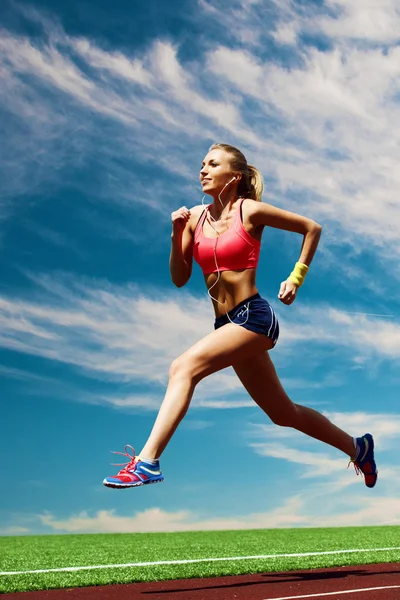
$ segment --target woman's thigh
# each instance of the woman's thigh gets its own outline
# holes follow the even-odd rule
[[[250,359],[265,352],[272,347],[273,343],[266,335],[247,330],[241,326],[228,323],[201,339],[173,362],[170,369],[170,376],[180,373],[191,376],[196,382],[213,373],[233,365],[234,363]]]
[[[270,418],[274,422],[278,424],[283,424],[287,423],[291,414],[296,410],[296,406],[290,399],[286,393],[279,379],[272,361],[268,352],[265,352],[251,358],[243,358],[233,363],[233,367],[242,383],[251,397]]]

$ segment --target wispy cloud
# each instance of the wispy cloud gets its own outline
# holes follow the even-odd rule
[[[395,413],[346,412],[333,412],[323,411],[323,414],[340,428],[344,429],[354,436],[361,435],[369,431],[373,433],[375,441],[380,451],[393,447],[393,440],[400,437],[400,415]],[[277,443],[282,450],[280,457],[295,462],[299,462],[290,454],[283,456],[286,449],[291,452],[311,444],[316,448],[317,446],[322,448],[321,443],[310,439],[309,437],[298,431],[291,428],[278,427],[274,425],[252,424],[249,433],[250,437],[257,439],[262,438],[266,439],[268,444],[272,442],[273,444]],[[281,440],[290,441],[290,447],[282,445]],[[331,455],[337,451],[331,448],[330,451]],[[260,444],[259,449],[262,450],[264,444]]]
[[[348,354],[348,349],[352,354],[352,361],[356,363],[364,363],[372,358],[397,360],[400,355],[400,326],[395,315],[389,319],[384,315],[374,315],[367,312],[357,311],[351,311],[330,305],[308,306],[303,303],[295,307],[290,316],[285,316],[284,324],[286,324],[285,335],[281,337],[283,344],[303,341],[323,345],[328,343],[342,348],[343,355]]]
[[[209,309],[206,300],[198,302],[194,297],[187,296],[187,309],[182,311],[182,307],[173,297],[154,300],[140,292],[135,285],[113,289],[106,283],[92,289],[83,283],[71,280],[57,281],[46,276],[36,281],[46,291],[47,301],[41,302],[12,301],[3,297],[0,303],[2,330],[0,341],[2,346],[65,362],[106,375],[152,381],[164,381],[169,365],[175,357],[210,329]],[[152,356],[151,364],[146,364],[148,353]],[[196,320],[191,316],[196,311]],[[107,356],[103,353],[108,346]]]
[[[355,412],[324,413],[333,423],[356,437],[368,431],[373,432],[375,443],[375,454],[378,471],[378,482],[372,498],[363,497],[363,508],[359,511],[355,490],[356,485],[364,487],[363,476],[356,477],[353,469],[347,458],[334,448],[311,438],[296,430],[289,428],[281,428],[271,425],[252,424],[246,433],[248,445],[260,456],[264,456],[268,461],[277,459],[288,463],[296,470],[292,477],[298,487],[303,479],[310,481],[307,487],[301,486],[298,493],[302,503],[302,514],[313,514],[315,518],[314,526],[323,526],[328,524],[328,517],[333,518],[335,525],[352,525],[364,525],[368,523],[368,513],[372,519],[371,523],[380,524],[398,523],[400,518],[399,505],[394,501],[400,491],[399,479],[400,469],[394,459],[400,435],[400,414]],[[380,503],[387,508],[387,514],[383,514],[379,509]]]
[[[329,412],[325,413],[328,418],[334,422],[340,427],[349,429],[355,435],[360,435],[372,430],[374,438],[379,450],[381,451],[393,448],[393,440],[400,437],[400,414],[394,413],[377,413],[360,411],[358,412]]]
[[[67,34],[58,22],[42,18],[42,39],[3,32],[0,49],[4,58],[1,75],[3,93],[0,102],[12,117],[12,126],[7,130],[8,148],[1,167],[13,176],[6,177],[6,198],[53,180],[57,172],[88,155],[96,144],[100,168],[91,185],[116,199],[128,196],[135,204],[143,196],[131,193],[142,178],[132,175],[134,165],[153,161],[156,151],[157,165],[181,179],[170,185],[175,189],[195,178],[194,166],[210,140],[225,136],[244,148],[252,162],[261,167],[269,182],[268,197],[279,204],[282,192],[286,195],[285,207],[305,212],[330,225],[326,234],[332,243],[345,243],[356,249],[375,250],[389,261],[396,253],[397,238],[400,215],[397,198],[400,131],[393,125],[399,121],[397,24],[399,12],[394,1],[374,2],[367,9],[344,0],[332,2],[326,7],[298,6],[286,1],[228,3],[235,27],[241,46],[231,47],[225,41],[231,29],[222,5],[203,0],[198,5],[217,21],[223,11],[225,36],[189,63],[180,58],[178,46],[158,38],[138,55],[106,50],[92,40]],[[311,27],[331,39],[328,51],[313,44],[293,47],[293,60],[271,62],[255,43],[263,35],[287,44]],[[17,133],[27,126],[29,136]],[[121,168],[120,157],[130,157]],[[146,202],[151,202],[152,194],[146,193]],[[35,13],[36,22],[41,22],[40,13]],[[106,137],[114,143],[100,143]],[[114,177],[117,170],[123,177]]]
[[[399,28],[400,26],[400,12],[399,7],[395,0],[369,0],[367,4],[359,3],[354,3],[348,0],[332,0],[329,4],[335,12],[331,17],[321,16],[316,20],[314,24],[320,27],[325,34],[333,38],[366,41],[387,44],[395,44],[400,38]]]
[[[79,369],[88,376],[118,382],[166,385],[169,367],[173,360],[213,329],[212,311],[207,298],[198,298],[186,292],[154,293],[151,288],[138,290],[137,285],[111,286],[108,282],[80,280],[67,275],[55,277],[30,275],[37,288],[29,300],[0,296],[0,321],[1,325],[0,346],[68,364]],[[335,348],[346,348],[348,361],[367,364],[381,358],[397,360],[400,354],[400,328],[396,325],[362,315],[351,315],[325,306],[303,306],[289,319],[282,319],[282,357],[301,341],[306,342],[309,353],[315,345],[330,352]],[[235,407],[253,405],[234,373],[223,371],[201,382],[195,401],[196,406]],[[119,407],[147,406],[154,407],[159,405],[159,395],[153,391],[138,395],[129,393],[99,394],[98,400]],[[333,374],[309,385],[310,389],[328,385],[341,385],[342,381]],[[305,381],[290,380],[286,383],[292,388],[305,388]]]
[[[5,536],[11,536],[22,535],[30,533],[31,530],[28,528],[15,525],[16,526],[11,526],[5,527],[0,529],[0,535]]]
[[[143,409],[155,410],[159,407],[172,361],[200,339],[213,330],[213,314],[207,297],[199,298],[185,291],[155,293],[152,287],[138,289],[136,285],[114,286],[105,281],[93,281],[60,274],[54,277],[29,275],[33,285],[30,300],[0,296],[1,347],[63,363],[79,370],[83,376],[110,382],[150,386],[139,393],[130,389],[109,389],[97,394],[79,393],[80,401],[112,406],[120,410]],[[400,328],[395,324],[361,314],[352,315],[337,309],[302,304],[292,315],[281,319],[282,347],[277,362],[290,362],[292,349],[302,342],[304,355],[313,356],[311,369],[324,364],[324,359],[340,348],[342,362],[348,365],[361,366],[376,365],[378,360],[397,361],[400,355]],[[232,369],[230,368],[203,380],[198,386],[193,403],[194,407],[235,408],[255,406]],[[306,389],[313,390],[342,386],[346,380],[337,368],[332,373],[309,381],[309,375],[300,378],[283,378],[284,386],[292,390]],[[33,376],[19,370],[9,371],[2,374],[22,379]],[[63,397],[71,392],[61,389],[59,382],[57,386]]]
[[[314,477],[337,471],[342,471],[343,467],[343,460],[330,458],[328,454],[312,452],[289,447],[279,443],[257,443],[250,446],[260,455],[285,460],[302,465],[302,473],[301,477]],[[309,467],[306,471],[303,467]]]
[[[156,40],[142,57],[124,55],[119,52],[106,52],[86,39],[68,36],[57,22],[43,19],[35,12],[36,21],[44,27],[41,41],[3,31],[0,50],[4,58],[3,69],[0,73],[4,92],[0,97],[1,106],[12,116],[13,124],[7,132],[8,152],[0,166],[19,175],[2,191],[6,197],[32,190],[32,174],[37,185],[53,181],[55,167],[59,175],[60,167],[81,165],[82,159],[90,154],[96,144],[105,173],[110,177],[110,191],[119,191],[118,198],[124,196],[132,186],[133,180],[138,186],[141,180],[132,175],[135,159],[144,164],[157,153],[157,166],[163,165],[168,171],[192,179],[194,174],[185,164],[182,141],[194,136],[211,140],[213,127],[226,132],[242,131],[249,140],[256,140],[256,136],[243,126],[237,107],[225,99],[212,96],[203,89],[198,77],[179,63],[176,49],[171,43]],[[28,126],[28,143],[18,135],[18,128]],[[103,139],[104,133],[113,143],[99,144],[99,136]],[[121,170],[124,176],[124,187],[120,190],[113,182],[121,182]],[[204,116],[210,124],[211,130],[204,127]],[[32,156],[40,157],[40,164],[32,160]],[[122,169],[120,158],[126,163]],[[141,195],[136,193],[139,203]],[[104,188],[104,174],[101,181]],[[14,160],[18,152],[18,161]]]
[[[399,482],[400,470],[394,459],[400,435],[400,414],[356,412],[323,412],[331,421],[352,435],[357,436],[369,431],[373,432],[375,443],[375,453],[378,469],[378,482],[372,496],[368,497],[370,491],[365,489],[362,476],[356,477],[352,467],[346,470],[347,458],[333,448],[290,428],[277,427],[273,425],[252,424],[246,433],[248,445],[260,456],[264,456],[269,461],[276,459],[289,463],[295,470],[292,477],[298,487],[298,496],[301,503],[301,515],[313,515],[313,526],[326,526],[334,522],[335,526],[365,525],[369,523],[380,524],[395,524],[400,522],[399,504],[395,501],[400,491]],[[361,492],[363,499],[362,509],[359,508],[359,496]],[[363,487],[356,495],[355,485]],[[310,483],[306,486],[299,483],[307,479]],[[385,507],[385,515],[381,507]]]
[[[158,508],[152,508],[130,515],[119,515],[114,511],[101,510],[92,515],[86,511],[63,518],[58,518],[50,512],[36,515],[37,523],[53,532],[78,533],[115,533],[175,531],[228,530],[292,527],[317,527],[332,526],[333,518],[335,526],[390,525],[400,524],[400,506],[396,497],[375,496],[371,498],[364,498],[361,510],[356,497],[351,497],[347,507],[341,506],[340,500],[336,504],[340,511],[331,511],[331,505],[327,514],[322,503],[312,506],[299,496],[294,496],[286,500],[282,506],[264,513],[253,513],[246,515],[235,515],[223,518],[207,518],[193,511],[185,510],[171,512]]]
[[[63,519],[58,519],[50,513],[37,515],[37,519],[45,526],[53,531],[74,532],[126,532],[179,531],[243,529],[291,526],[302,523],[305,519],[295,513],[300,504],[297,498],[292,498],[283,506],[264,514],[241,515],[223,518],[207,518],[187,510],[172,512],[165,511],[159,508],[154,508],[129,516],[118,516],[115,511],[99,511],[93,515],[85,512]]]

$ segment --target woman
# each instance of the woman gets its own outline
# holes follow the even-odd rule
[[[317,247],[322,229],[320,225],[305,217],[279,209],[262,202],[263,181],[260,172],[249,164],[240,150],[225,144],[214,144],[204,160],[200,172],[200,180],[204,194],[209,194],[214,202],[207,206],[199,205],[189,210],[184,206],[172,213],[172,243],[170,266],[172,280],[177,287],[183,287],[191,277],[193,256],[202,268],[209,295],[212,299],[216,318],[213,331],[195,344],[171,364],[167,391],[148,441],[138,456],[130,455],[126,445],[124,455],[132,460],[115,476],[106,478],[103,483],[108,487],[125,488],[164,481],[158,460],[188,408],[196,385],[205,377],[231,365],[251,397],[276,425],[291,427],[337,448],[349,456],[355,467],[357,474],[363,472],[367,487],[375,487],[377,473],[374,457],[374,442],[370,433],[355,439],[334,425],[325,417],[313,409],[293,403],[283,389],[268,352],[274,347],[279,335],[279,325],[273,310],[267,301],[259,295],[256,285],[256,271],[260,250],[262,231],[267,226],[300,233],[304,238],[299,260],[289,278],[281,284],[278,298],[286,305],[292,304],[307,272]],[[214,288],[214,296],[209,292]]]

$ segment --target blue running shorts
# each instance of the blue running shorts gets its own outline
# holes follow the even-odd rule
[[[257,293],[241,302],[227,313],[216,318],[214,325],[215,330],[230,322],[229,319],[234,323],[242,326],[251,331],[264,334],[273,341],[274,347],[279,337],[279,325],[278,320],[270,304]]]

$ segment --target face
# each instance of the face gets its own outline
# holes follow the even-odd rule
[[[231,187],[225,184],[228,184],[236,174],[232,170],[230,159],[231,159],[230,155],[222,149],[215,149],[210,151],[204,159],[200,172],[200,180],[203,193],[212,195],[214,196],[219,194],[223,189],[225,185],[227,190]],[[236,183],[232,180],[232,186]]]

